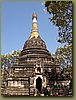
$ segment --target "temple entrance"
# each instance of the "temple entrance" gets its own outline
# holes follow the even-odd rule
[[[39,76],[36,80],[36,88],[39,90],[37,91],[41,91],[42,85],[42,80]]]

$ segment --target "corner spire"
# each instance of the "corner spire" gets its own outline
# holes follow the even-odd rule
[[[32,16],[32,31],[30,37],[30,39],[33,37],[37,38],[39,35],[38,30],[37,19],[37,15],[35,11],[34,12]]]

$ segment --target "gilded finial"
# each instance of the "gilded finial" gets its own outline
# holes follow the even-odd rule
[[[34,12],[32,16],[32,19],[35,18],[37,19],[37,15],[35,11],[35,10],[34,8]]]
[[[34,12],[32,16],[32,31],[29,39],[31,39],[33,37],[37,38],[39,35],[37,22],[37,15],[34,9]]]

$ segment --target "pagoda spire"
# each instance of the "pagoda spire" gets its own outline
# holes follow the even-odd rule
[[[30,37],[30,39],[33,37],[37,38],[39,36],[38,29],[37,19],[37,15],[35,11],[32,16],[32,29]]]

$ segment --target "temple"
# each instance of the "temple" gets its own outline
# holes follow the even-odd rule
[[[56,64],[52,59],[51,54],[47,49],[45,42],[41,39],[40,34],[38,30],[38,22],[37,24],[38,17],[35,11],[32,16],[32,29],[29,37],[27,41],[25,41],[23,49],[20,54],[18,58],[18,64],[14,64],[14,66],[9,69],[9,72],[6,78],[5,79],[5,83],[2,88],[2,95],[13,96],[35,96],[37,91],[35,90],[41,91],[42,87],[43,88],[49,87],[49,83],[48,79],[49,80],[46,73],[52,71],[52,69],[55,69],[58,74],[61,70],[60,66],[58,65],[60,64]]]

